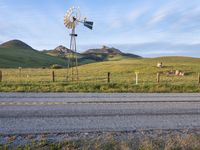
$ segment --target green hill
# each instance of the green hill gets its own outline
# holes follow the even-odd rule
[[[83,53],[83,55],[92,55],[97,57],[103,60],[103,61],[110,60],[118,60],[130,58],[140,58],[142,57],[134,54],[124,53],[118,49],[111,47],[112,48],[105,46],[101,47],[103,48],[94,49],[90,49]]]
[[[65,53],[63,52],[72,52],[67,48],[63,46],[59,46],[56,48],[52,50],[48,50],[44,51],[41,52],[36,50],[27,44],[19,40],[11,40],[0,45],[0,68],[16,68],[20,67],[27,68],[34,68],[49,67],[54,64],[57,64],[63,66],[67,66],[66,62]],[[78,60],[79,65],[82,65],[92,63],[107,61],[112,60],[120,60],[126,58],[139,58],[140,56],[129,54],[124,53],[117,49],[113,48],[109,48],[104,46],[103,48],[95,49],[91,49],[83,53],[76,53]]]
[[[6,42],[0,45],[1,47],[6,48],[14,48],[27,49],[34,50],[34,49],[25,43],[19,40],[12,40],[7,42]]]
[[[77,54],[79,64],[83,65],[84,64],[99,62],[107,61],[112,60],[120,60],[126,58],[141,58],[141,56],[136,55],[132,54],[124,53],[121,51],[115,48],[111,48],[104,46],[102,48],[92,49],[90,49],[82,53],[76,53],[76,56]],[[62,58],[66,54],[62,53],[65,51],[66,52],[72,52],[67,48],[63,46],[59,46],[53,50],[47,50],[42,52],[44,53],[53,56],[59,57]]]
[[[45,50],[41,52],[43,53],[51,56],[58,57],[64,59],[68,58],[67,57],[66,51],[68,53],[73,53],[77,56],[79,65],[87,64],[89,63],[93,63],[97,62],[104,61],[104,59],[98,57],[98,56],[90,54],[86,54],[76,53],[73,52],[69,49],[61,45],[62,46],[59,46],[52,50]]]
[[[54,64],[65,65],[66,65],[66,63],[63,59],[47,55],[36,50],[35,50],[31,47],[25,43],[21,41],[17,40],[11,40],[13,41],[9,41],[0,45],[0,68],[14,68],[21,67],[30,68],[45,67],[49,67]]]

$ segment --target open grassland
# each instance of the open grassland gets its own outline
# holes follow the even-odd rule
[[[94,63],[80,66],[79,69],[79,82],[75,81],[71,82],[71,76],[67,76],[67,69],[51,70],[53,69],[21,69],[23,70],[15,69],[1,69],[3,73],[3,80],[0,84],[0,91],[9,92],[13,91],[22,92],[200,92],[200,86],[198,83],[198,73],[200,73],[200,59],[196,58],[182,57],[163,57],[159,58],[137,59],[117,59],[98,63]],[[167,72],[172,70],[180,70],[185,72],[185,76],[168,75]],[[139,72],[139,83],[137,86],[135,83],[135,72]],[[156,66],[158,62],[163,62],[164,68],[157,68]],[[161,76],[159,85],[157,82],[157,73],[161,71]],[[109,71],[111,73],[110,82],[108,85],[107,81],[107,75]],[[55,73],[55,82],[52,82],[52,71],[56,72]]]

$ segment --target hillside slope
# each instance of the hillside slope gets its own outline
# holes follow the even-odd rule
[[[58,57],[64,59],[68,58],[67,57],[67,53],[73,53],[77,56],[79,65],[81,65],[91,63],[102,61],[104,61],[104,60],[96,56],[97,55],[87,54],[75,53],[69,49],[61,45],[52,50],[45,50],[41,52],[43,53],[51,56]]]
[[[143,83],[148,84],[152,84],[156,83],[157,75],[158,72],[162,73],[161,78],[162,83],[179,84],[196,84],[197,82],[198,73],[200,72],[200,58],[184,57],[160,57],[158,58],[153,58],[131,59],[123,59],[116,61],[108,61],[90,64],[80,66],[79,68],[79,72],[82,72],[81,76],[87,77],[89,76],[94,79],[100,77],[98,78],[104,77],[105,78],[107,77],[107,73],[110,72],[112,77],[111,78],[112,82],[117,83],[123,83],[127,82],[130,83],[134,83],[135,77],[135,72],[139,72],[139,81],[141,85]],[[185,73],[185,76],[183,76],[169,75],[168,72],[173,71],[177,71],[175,70],[179,70]],[[163,68],[158,68],[157,65],[158,61],[163,63]],[[92,83],[92,78],[91,81]]]
[[[103,48],[94,49],[90,49],[83,53],[84,54],[91,54],[99,56],[103,56],[107,59],[122,56],[120,57],[133,58],[140,58],[142,57],[134,54],[129,53],[125,53],[121,51],[118,49],[111,47],[112,48],[105,46],[101,47]]]
[[[50,67],[51,65],[56,64],[64,66],[68,66],[67,65],[66,57],[64,51],[67,52],[71,52],[69,49],[63,46],[59,46],[52,50],[40,51],[38,51],[33,48],[27,44],[19,40],[11,40],[0,45],[0,68],[16,68],[20,67],[29,68]],[[90,49],[83,53],[75,53],[76,56],[77,54],[79,66],[80,65],[82,65],[92,63],[107,61],[114,60],[118,60],[130,58],[141,58],[140,56],[132,54],[127,54],[117,49],[104,46],[102,48],[96,49]]]
[[[95,63],[87,64],[79,66],[79,74],[80,80],[78,84],[73,82],[68,82],[66,85],[66,77],[67,69],[62,69],[56,70],[56,84],[50,81],[50,69],[23,69],[22,76],[25,76],[22,78],[18,78],[19,70],[17,69],[0,69],[8,76],[13,78],[5,78],[1,88],[5,92],[61,92],[127,92],[138,92],[136,93],[147,92],[153,93],[157,92],[162,93],[176,92],[180,93],[185,92],[200,92],[200,86],[197,81],[198,81],[198,74],[200,71],[200,58],[182,57],[162,57],[158,58],[153,58],[131,59],[125,59],[113,61],[107,61]],[[178,76],[174,74],[167,74],[172,71],[173,71],[179,70],[185,72],[185,76]],[[17,84],[28,81],[32,81],[30,86],[25,86],[22,84]],[[138,72],[138,85],[135,85],[135,72]],[[163,68],[158,68],[157,65],[158,61],[163,63]],[[160,72],[160,84],[157,83],[157,73]],[[109,71],[110,73],[110,84],[107,84],[107,77]],[[30,71],[32,76],[26,79],[26,75],[30,75]],[[71,77],[69,77],[69,81],[71,81]],[[7,84],[6,81],[10,83],[11,84]],[[48,76],[43,76],[46,74]]]
[[[17,40],[11,40],[13,41],[9,41],[0,45],[0,68],[8,68],[27,67],[33,68],[42,67],[48,67],[54,64],[65,65],[66,62],[63,59],[47,55],[48,54],[44,54],[34,49],[25,43],[21,41]]]
[[[99,62],[111,60],[116,60],[128,58],[141,58],[141,56],[136,55],[127,53],[123,53],[123,52],[115,48],[111,48],[104,46],[102,48],[92,49],[90,49],[82,53],[78,53],[74,54],[77,55],[79,63],[80,64],[85,64]],[[53,56],[59,57],[63,58],[65,54],[61,52],[64,52],[62,51],[71,52],[69,49],[63,46],[58,46],[60,47],[57,47],[53,50],[51,50],[43,51],[43,53]]]

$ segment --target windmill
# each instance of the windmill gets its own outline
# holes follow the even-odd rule
[[[76,29],[77,25],[82,24],[86,27],[92,30],[93,29],[93,25],[94,23],[90,21],[87,21],[87,19],[81,19],[81,15],[80,11],[78,7],[71,7],[67,12],[64,18],[64,23],[67,28],[72,31],[71,32],[70,37],[71,37],[70,42],[70,51],[66,52],[67,53],[68,63],[68,67],[67,78],[69,78],[69,75],[71,71],[71,75],[72,81],[77,80],[77,81],[79,80],[78,63],[77,53],[76,38],[78,36],[75,31],[76,31]]]

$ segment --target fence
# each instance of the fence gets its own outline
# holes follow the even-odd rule
[[[2,82],[2,78],[3,76],[2,71],[0,71],[0,82]]]
[[[61,70],[39,69],[3,69],[5,70],[0,70],[0,82],[64,82],[71,83],[75,82],[86,83],[119,83],[124,84],[122,83],[141,84],[163,84],[167,83],[174,84],[200,84],[200,73],[194,73],[189,75],[183,76],[167,75],[157,72],[149,73],[129,72],[122,73],[118,72],[101,72],[103,71],[95,72],[84,72],[80,73],[79,80],[77,81],[72,81],[71,75],[67,76],[67,71],[65,70]]]

